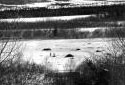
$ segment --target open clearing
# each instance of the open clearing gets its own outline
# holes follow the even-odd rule
[[[112,40],[111,39],[101,38],[96,38],[94,39],[68,39],[50,40],[33,40],[21,41],[19,42],[23,43],[24,48],[23,49],[23,59],[33,62],[36,62],[34,63],[44,65],[49,69],[59,71],[59,72],[72,70],[72,71],[76,69],[85,59],[86,58],[91,58],[93,54],[98,55],[102,55],[102,53],[106,53],[107,52],[107,48],[110,42],[112,42]],[[65,57],[69,55],[71,54],[73,56]]]
[[[110,55],[112,53],[108,51],[109,47],[111,50],[111,45],[113,38],[91,38],[89,39],[59,39],[41,40],[36,40],[38,39],[30,40],[25,40],[17,41],[17,45],[21,45],[23,47],[19,48],[23,50],[19,51],[19,55],[17,57],[21,56],[24,61],[34,62],[34,63],[45,66],[47,70],[48,69],[53,70],[58,72],[71,71],[75,71],[80,64],[87,58],[92,59],[94,58],[92,57],[101,58],[106,54]],[[14,42],[10,42],[9,44],[8,42],[8,46],[12,46]],[[15,52],[11,53],[14,54],[14,53]]]

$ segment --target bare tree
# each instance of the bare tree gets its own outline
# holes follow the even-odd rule
[[[115,35],[112,35],[116,37],[111,39],[111,43],[109,43],[109,45],[108,49],[111,54],[112,54],[112,58],[115,58],[113,59],[118,61],[115,62],[124,63],[125,61],[125,40],[124,35],[122,29],[116,30],[118,28],[114,29],[113,33],[114,32],[113,34]],[[116,58],[117,58],[118,59],[116,59]]]
[[[6,26],[4,30],[0,30],[2,33],[3,31],[3,35],[0,40],[0,64],[1,64],[5,63],[3,64],[10,62],[11,61],[12,62],[16,57],[17,59],[17,54],[19,58],[19,53],[22,49],[21,50],[22,43],[18,42],[21,41],[17,38],[16,37],[15,35],[14,37],[13,31],[18,30],[16,29],[17,27],[17,23],[13,22],[11,23],[15,23],[14,24],[13,26],[9,25]]]

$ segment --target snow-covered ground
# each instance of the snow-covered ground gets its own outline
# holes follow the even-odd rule
[[[11,22],[9,23],[14,22],[36,22],[47,21],[51,21],[64,20],[68,20],[79,19],[84,18],[82,19],[92,17],[96,17],[96,15],[76,15],[74,16],[64,16],[50,17],[45,17],[31,18],[19,18],[5,19],[0,19],[0,22]]]
[[[101,4],[105,5],[118,4],[120,4],[125,3],[125,1],[123,0],[105,0],[103,1],[99,0],[101,1],[87,0],[77,0],[63,1],[58,1],[52,0],[54,1],[44,2],[39,3],[41,2],[37,3],[39,2],[33,3],[31,3],[27,4],[29,3],[22,5],[13,5],[15,4],[11,5],[13,4],[9,5],[5,4],[0,4],[0,5],[7,6],[12,6],[10,7],[14,6],[21,7],[27,6],[25,7],[32,7],[30,8],[35,7],[47,7],[49,5],[56,3],[63,3],[61,4],[65,3],[69,3],[79,5],[77,4],[88,5],[94,4],[92,5],[96,4],[97,5],[103,5]]]
[[[100,57],[99,58],[102,56],[103,58],[103,54],[110,53],[107,49],[111,43],[112,41],[112,39],[101,38],[97,38],[93,39],[72,39],[48,40],[23,40],[16,43],[20,43],[22,45],[22,49],[21,53],[23,53],[18,55],[21,55],[23,60],[25,61],[34,62],[34,63],[42,65],[46,67],[46,69],[48,69],[53,70],[58,72],[71,71],[71,70],[73,71],[87,58],[93,59],[91,58],[96,57],[92,55],[96,55]],[[75,57],[65,57],[70,54]],[[12,41],[11,44],[13,44]]]
[[[17,5],[11,4],[12,5],[4,4],[0,4],[0,11],[8,10],[12,9],[11,10],[21,9],[26,8],[35,8],[40,7],[51,8],[49,9],[53,8],[51,9],[55,8],[58,8],[65,7],[63,8],[74,7],[89,6],[101,6],[106,5],[121,4],[125,4],[125,1],[121,0],[116,0],[118,1],[114,0],[116,1],[112,0],[107,0],[101,1],[87,0],[77,0],[63,1],[58,1],[52,0],[48,2],[43,2],[39,3],[41,2],[37,3],[39,2],[33,3],[29,3],[21,5]],[[58,4],[67,4],[67,3],[70,4],[65,6],[57,5]]]
[[[33,62],[35,62],[37,64],[45,65],[48,69],[55,70],[61,72],[65,71],[74,70],[86,59],[84,58],[91,58],[93,54],[100,55],[103,53],[107,52],[106,51],[107,46],[110,40],[106,39],[63,39],[59,40],[36,40],[20,41],[25,45],[25,49],[23,49],[23,59],[26,60]],[[69,54],[71,54],[75,57],[74,58],[64,57]],[[96,52],[98,50],[101,52]],[[45,50],[45,49],[49,49],[50,50]]]

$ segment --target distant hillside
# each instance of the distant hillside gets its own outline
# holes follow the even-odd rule
[[[29,3],[40,2],[47,2],[49,0],[0,0],[0,3],[3,4],[7,4],[12,5],[10,4],[14,5],[17,5]]]
[[[12,10],[8,10],[0,11],[0,18],[17,18],[21,17],[19,18],[26,17],[41,17],[56,16],[63,16],[78,15],[85,15],[96,14],[100,16],[102,14],[108,18],[117,19],[124,19],[125,17],[124,18],[125,12],[125,5],[123,4],[119,5],[121,4],[117,5],[110,5],[94,6],[89,6],[71,7],[53,8],[42,7],[28,8],[18,9]]]

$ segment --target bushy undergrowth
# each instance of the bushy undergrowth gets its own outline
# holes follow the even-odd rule
[[[119,58],[123,57],[123,55],[118,57],[114,56],[106,56],[102,59],[103,58],[97,59],[96,60],[96,56],[92,56],[95,58],[93,59],[87,59],[73,72],[56,73],[52,71],[48,71],[44,69],[46,68],[40,65],[36,65],[35,63],[24,62],[20,62],[19,58],[18,61],[7,64],[6,63],[0,64],[0,84],[3,85],[124,85],[125,83],[125,63]]]
[[[1,65],[0,68],[0,84],[3,85],[43,85],[44,81],[43,82],[44,78],[44,67],[40,66],[41,65],[31,64],[27,62],[28,63],[18,64],[14,63],[8,66]]]
[[[93,63],[93,60],[89,60],[89,59],[86,60],[75,70],[80,72],[80,78],[79,76],[78,80],[74,80],[78,83],[75,85],[124,85],[125,83],[125,63],[122,63],[119,59],[124,56],[122,56],[111,58],[112,57],[114,56],[110,56],[110,58],[101,59],[98,60],[97,58]]]
[[[114,33],[118,33],[114,35],[118,37],[114,39],[113,38],[111,43],[109,43],[108,52],[111,52],[109,53],[104,53],[104,55],[102,56],[93,55],[91,59],[87,59],[84,61],[83,62],[76,70],[78,72],[80,72],[80,76],[78,80],[77,81],[76,79],[77,83],[76,85],[125,85],[125,41],[124,37],[123,37],[121,32],[116,32]]]

